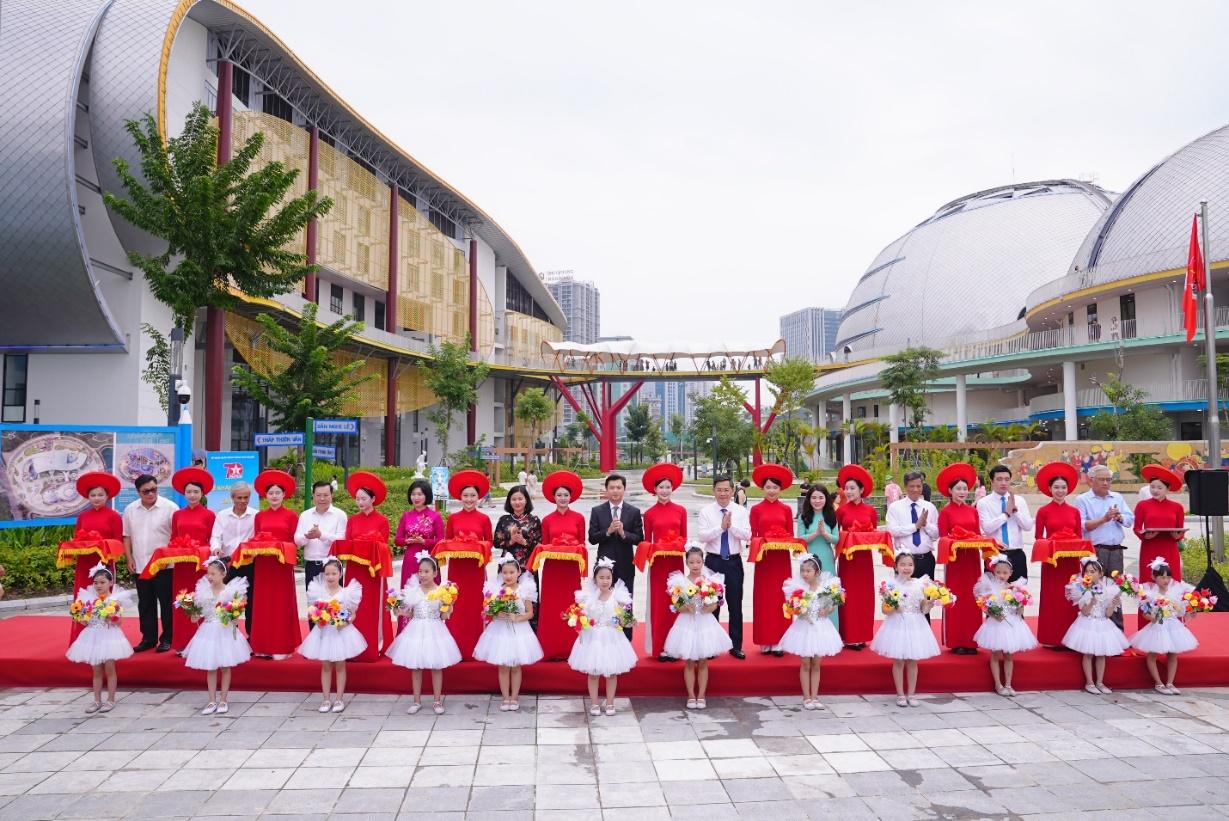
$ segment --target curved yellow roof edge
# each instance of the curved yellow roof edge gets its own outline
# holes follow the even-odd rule
[[[1186,277],[1186,268],[1182,267],[1137,275],[1073,291],[1060,297],[1053,298],[1037,305],[1026,313],[1026,317],[1031,317],[1040,312],[1072,299],[1078,299],[1118,288],[1124,285],[1137,285],[1177,276]],[[1229,260],[1213,262],[1209,267],[1213,270],[1220,270],[1229,269]]]
[[[405,159],[461,200],[503,235],[514,247],[528,266],[527,275],[536,276],[538,272],[514,238],[495,220],[467,196],[426,166],[356,111],[336,92],[307,66],[302,59],[263,23],[237,4],[227,0],[211,0],[217,4],[242,17],[268,37],[293,60],[299,70],[320,86],[323,91],[334,99],[350,116]],[[157,125],[163,140],[167,138],[166,110],[167,80],[170,56],[175,36],[180,26],[192,7],[202,0],[180,0],[170,19],[164,39],[159,70],[157,94]]]

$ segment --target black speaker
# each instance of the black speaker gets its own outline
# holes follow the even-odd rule
[[[1187,470],[1183,476],[1189,489],[1191,514],[1201,516],[1229,516],[1229,472],[1222,470]]]

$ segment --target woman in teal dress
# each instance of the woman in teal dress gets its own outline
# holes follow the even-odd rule
[[[836,575],[835,547],[838,539],[838,527],[834,507],[834,499],[823,484],[813,484],[802,496],[799,516],[800,520],[798,536],[807,542],[808,552],[818,558],[822,571]],[[829,617],[835,627],[839,627],[838,610],[834,609]]]

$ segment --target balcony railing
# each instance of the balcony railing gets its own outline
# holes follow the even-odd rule
[[[1201,402],[1207,400],[1207,379],[1189,379],[1183,381],[1176,386],[1168,382],[1161,382],[1137,384],[1133,385],[1147,394],[1145,402]],[[1100,385],[1077,389],[1076,403],[1079,408],[1108,407],[1112,404]],[[1064,406],[1064,393],[1060,392],[1035,397],[1029,401],[1028,410],[1030,414],[1062,410]],[[1229,401],[1229,391],[1221,390],[1219,397],[1219,401]]]

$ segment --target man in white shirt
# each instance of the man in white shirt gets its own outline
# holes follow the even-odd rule
[[[729,607],[729,620],[728,629],[732,644],[730,654],[739,659],[746,659],[742,648],[744,567],[742,559],[747,543],[752,536],[748,510],[733,502],[734,486],[731,477],[720,475],[713,478],[714,501],[699,510],[696,535],[705,550],[705,565],[710,571],[724,575],[726,603]],[[714,614],[719,620],[719,609]]]
[[[251,495],[251,488],[244,482],[235,482],[230,489],[230,497],[233,507],[223,509],[217,512],[210,540],[212,554],[230,560],[240,544],[251,539],[254,534],[254,522],[256,510],[249,506]],[[243,577],[247,579],[249,587],[247,595],[248,605],[245,614],[245,622],[248,634],[251,633],[254,593],[252,564],[241,568],[230,567],[227,576],[227,582],[236,577]]]
[[[174,502],[159,495],[156,477],[144,473],[133,482],[139,498],[128,505],[122,514],[125,555],[129,570],[136,578],[144,571],[156,549],[165,545],[170,541],[172,515],[179,508]],[[132,648],[136,652],[142,652],[156,647],[159,654],[171,649],[173,616],[172,603],[172,570],[168,567],[147,580],[137,578],[135,584],[138,597],[138,614],[142,640]],[[158,632],[159,610],[161,610],[161,637]]]
[[[1016,496],[1010,489],[1012,474],[1011,469],[1004,465],[995,465],[989,473],[991,492],[977,502],[981,531],[985,536],[996,540],[1007,548],[1005,555],[1010,559],[1012,566],[1010,581],[1028,577],[1028,560],[1024,550],[1023,532],[1032,530],[1034,522],[1029,512],[1026,500]]]
[[[332,487],[330,481],[318,481],[313,483],[313,497],[314,507],[305,510],[300,516],[294,537],[295,543],[304,549],[304,571],[305,585],[310,585],[311,581],[322,572],[324,561],[329,556],[332,543],[336,540],[345,538],[347,519],[346,513],[332,505],[333,497]]]
[[[924,475],[919,471],[911,471],[904,474],[905,496],[891,503],[886,511],[886,525],[894,540],[895,554],[908,553],[914,556],[913,578],[925,576],[934,579],[936,560],[936,548],[938,537],[938,512],[934,505],[923,498]]]
[[[1104,464],[1092,467],[1087,474],[1090,489],[1076,498],[1076,506],[1079,510],[1084,524],[1085,537],[1092,542],[1098,560],[1107,576],[1116,571],[1122,574],[1124,570],[1125,534],[1134,526],[1134,515],[1129,505],[1121,494],[1111,490],[1112,470]],[[1122,611],[1118,609],[1110,618],[1121,630],[1123,626]]]

